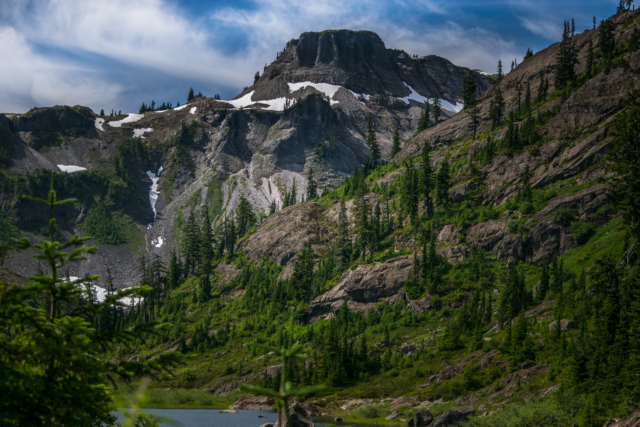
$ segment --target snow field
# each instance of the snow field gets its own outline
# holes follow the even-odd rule
[[[101,131],[105,131],[104,130],[102,126],[105,120],[106,119],[100,118],[96,118],[94,122],[94,124],[95,128]]]
[[[138,121],[144,117],[144,115],[142,114],[128,114],[128,116],[122,120],[110,122],[108,124],[113,127],[120,127],[125,123],[129,123]]]
[[[86,168],[78,166],[70,165],[57,165],[58,168],[62,171],[67,173],[71,173],[88,170]]]
[[[192,107],[190,110],[190,114],[195,114],[195,113],[197,109],[197,107]]]
[[[144,134],[148,132],[152,132],[153,130],[153,128],[141,128],[139,129],[134,129],[133,132],[133,137],[136,138],[140,138],[144,139],[145,138]]]

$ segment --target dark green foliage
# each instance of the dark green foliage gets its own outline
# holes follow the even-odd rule
[[[135,176],[139,163],[146,161],[148,158],[148,152],[139,139],[126,138],[122,144],[117,147],[114,157],[114,162],[116,174],[124,181],[127,186],[133,186],[137,180]]]
[[[492,126],[497,126],[501,123],[504,113],[505,106],[505,102],[500,89],[498,89],[495,94],[493,98],[490,102],[489,111],[489,115],[492,122]]]
[[[614,27],[612,22],[608,20],[602,20],[598,29],[598,45],[600,53],[603,58],[605,74],[609,72],[611,68],[615,44],[614,31]]]
[[[577,243],[581,245],[584,244],[595,234],[596,228],[594,224],[588,221],[575,221],[571,226],[571,231]]]
[[[417,132],[420,132],[425,130],[429,127],[430,117],[430,109],[429,102],[425,102],[425,107],[420,116],[418,120],[418,127]]]
[[[439,122],[442,112],[441,101],[438,93],[437,91],[434,95],[433,102],[433,119],[436,124]]]
[[[427,215],[431,215],[433,212],[433,200],[430,193],[435,189],[435,184],[434,173],[430,155],[430,145],[427,140],[422,147],[421,160],[419,174],[419,186],[420,197],[425,203],[425,210],[427,211]]]
[[[87,233],[100,243],[114,245],[125,242],[126,238],[119,225],[113,218],[112,214],[107,208],[102,199],[99,198],[88,211],[84,223],[84,228]]]
[[[529,48],[528,48],[523,60],[524,61],[525,61],[529,58],[533,56],[533,53],[531,49]]]
[[[394,157],[400,150],[400,140],[398,127],[396,127],[393,134],[393,141],[391,151],[391,157]]]
[[[294,205],[298,203],[297,196],[297,185],[294,177],[293,181],[292,188],[290,192],[285,191],[284,197],[282,203],[282,209],[286,208],[286,207]]]
[[[461,92],[462,98],[463,96],[464,108],[466,109],[474,107],[476,103],[477,90],[477,86],[475,81],[475,77],[474,73],[470,70],[463,78],[463,87]]]
[[[569,21],[565,21],[562,37],[556,56],[556,60],[554,72],[555,81],[554,82],[556,89],[561,89],[575,82],[576,78],[575,67],[579,62],[577,56],[578,52],[576,48],[575,43],[571,38],[571,30]]]
[[[553,211],[552,218],[554,222],[561,224],[565,226],[569,226],[574,220],[574,214],[571,209],[564,208],[560,208]]]
[[[640,241],[640,145],[638,141],[640,137],[640,103],[638,99],[640,92],[632,91],[625,103],[627,109],[618,115],[613,123],[613,130],[616,136],[613,151],[608,155],[611,162],[608,167],[613,174],[610,179],[611,185],[609,190],[608,197],[615,207],[621,211],[624,218],[629,227],[636,244]],[[640,252],[635,250],[636,254]]]
[[[189,92],[188,93],[187,102],[188,102],[192,101],[195,97],[193,88],[190,88]]]
[[[309,168],[307,175],[307,201],[318,198],[317,184],[314,179],[313,174],[313,169]]]
[[[450,178],[449,163],[448,157],[445,157],[442,162],[438,171],[436,178],[436,200],[435,200],[438,205],[443,205],[448,203],[449,197],[448,193],[451,186],[450,182]]]
[[[99,276],[88,276],[74,283],[64,280],[59,274],[68,264],[79,261],[96,252],[96,248],[83,246],[85,240],[74,236],[65,245],[55,241],[52,234],[57,221],[51,215],[49,221],[51,233],[48,239],[33,244],[26,238],[19,241],[19,250],[33,249],[45,265],[46,271],[34,274],[26,286],[11,285],[0,283],[2,297],[0,301],[0,356],[0,410],[3,426],[92,426],[113,424],[112,397],[105,381],[117,378],[125,380],[145,375],[158,374],[179,360],[174,353],[164,353],[150,362],[119,361],[115,363],[100,356],[107,351],[113,351],[117,348],[129,349],[150,334],[161,333],[168,328],[168,324],[135,322],[127,331],[115,329],[98,330],[91,325],[113,325],[113,322],[100,322],[99,318],[122,310],[123,306],[117,299],[145,294],[149,288],[134,288],[111,295],[102,303],[93,302],[87,286]],[[45,206],[51,214],[56,207],[76,202],[76,199],[57,200],[53,185],[53,173],[48,200],[29,197],[31,201]]]
[[[500,60],[498,61],[497,70],[497,80],[498,82],[502,80],[504,76],[503,71],[502,61]]]
[[[0,128],[0,167],[7,167],[12,163],[12,158],[15,154],[15,146],[13,141],[14,137],[10,131]]]
[[[373,129],[371,113],[368,116],[366,141],[370,151],[370,155],[372,160],[374,164],[380,160],[381,156],[380,150],[375,132]]]
[[[237,230],[238,236],[241,237],[247,232],[257,223],[257,219],[252,206],[250,202],[241,194],[235,213],[235,222]]]

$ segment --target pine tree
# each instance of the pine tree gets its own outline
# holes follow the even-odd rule
[[[393,142],[390,156],[393,157],[400,151],[400,142],[399,131],[398,127],[396,127],[393,134]]]
[[[477,90],[477,86],[475,81],[475,77],[472,71],[470,69],[468,73],[463,78],[463,86],[462,93],[464,105],[464,108],[467,109],[474,107],[476,103]]]
[[[439,205],[446,205],[448,202],[448,192],[450,188],[449,165],[448,157],[445,156],[439,169],[437,174],[436,181],[436,203]]]
[[[477,105],[473,105],[468,111],[470,121],[468,127],[469,130],[473,132],[473,139],[477,138],[476,137],[478,127],[480,123],[480,110]]]
[[[260,74],[259,71],[257,71],[254,76],[254,82],[253,84],[255,85],[259,79],[260,78]]]
[[[431,163],[430,153],[431,149],[428,141],[425,141],[422,148],[420,170],[420,193],[425,203],[425,208],[429,217],[433,212],[433,201],[430,194],[434,188],[434,174],[433,167]]]
[[[529,48],[528,48],[526,53],[524,57],[524,61],[525,61],[529,58],[533,56],[533,53],[531,49]]]
[[[337,235],[335,242],[334,251],[337,257],[336,270],[342,272],[343,268],[349,257],[349,250],[348,252],[349,244],[348,238],[349,230],[349,225],[347,215],[345,200],[343,196],[340,205],[340,209],[338,218]]]
[[[609,72],[611,68],[611,64],[613,52],[615,46],[614,31],[614,27],[611,21],[606,20],[602,20],[599,27],[598,42],[599,49],[604,61],[605,67],[605,74]]]
[[[525,91],[525,95],[524,104],[523,104],[525,112],[529,113],[531,108],[531,103],[532,103],[530,83],[531,82],[527,81]]]
[[[439,122],[440,116],[442,112],[441,101],[438,92],[436,92],[433,99],[433,113],[434,121],[436,124]]]
[[[172,249],[168,268],[167,277],[167,282],[169,289],[176,289],[179,285],[181,275],[180,266],[176,255],[175,250]]]
[[[317,185],[313,177],[313,169],[309,168],[307,175],[307,179],[308,183],[307,188],[307,201],[318,197],[317,189]]]
[[[500,60],[498,61],[497,72],[497,80],[498,82],[502,80],[504,76],[503,72],[502,61]]]
[[[104,115],[104,109],[102,109],[101,108],[100,113],[99,115],[104,117],[105,113]]]
[[[490,117],[492,121],[492,126],[497,126],[501,123],[504,112],[505,104],[504,99],[500,90],[499,87],[490,103]]]
[[[277,210],[277,206],[275,200],[274,201],[273,200],[269,206],[269,216],[274,214]]]
[[[238,205],[235,212],[236,216],[235,220],[235,224],[237,228],[237,233],[238,237],[244,236],[247,231],[257,223],[257,219],[251,204],[245,196],[241,193],[239,200]]]
[[[193,88],[190,88],[187,99],[187,102],[189,102],[195,99],[194,92]]]
[[[380,160],[380,149],[377,140],[375,132],[373,129],[372,118],[371,114],[368,114],[367,133],[366,140],[370,150],[372,160],[376,163]]]
[[[187,272],[193,274],[200,258],[200,230],[197,223],[194,211],[192,208],[187,221],[183,245],[183,248],[186,260],[186,266]]]
[[[429,127],[430,113],[430,112],[429,101],[425,102],[425,107],[423,111],[422,111],[418,121],[418,127],[417,132],[421,132],[425,130]]]
[[[575,46],[575,42],[571,39],[571,33],[569,21],[564,21],[564,28],[561,41],[558,48],[558,52],[556,55],[556,60],[554,74],[555,79],[554,84],[556,88],[561,89],[574,82],[576,78],[575,67],[578,63],[577,50]]]

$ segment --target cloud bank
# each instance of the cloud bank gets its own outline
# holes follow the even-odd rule
[[[383,1],[379,0],[319,0],[314,2],[290,0],[268,0],[243,4],[232,3],[224,4],[197,1],[179,4],[160,0],[112,0],[105,2],[74,0],[5,0],[0,6],[0,51],[5,65],[0,68],[0,112],[23,112],[34,106],[65,105],[86,105],[93,109],[136,111],[141,102],[183,102],[190,85],[210,96],[217,92],[228,100],[252,82],[254,73],[272,61],[288,40],[299,36],[302,32],[344,28],[376,31],[388,47],[403,49],[412,54],[444,56],[456,64],[492,72],[499,57],[506,63],[513,58],[522,58],[531,37],[554,40],[556,27],[561,28],[562,17],[552,21],[546,14],[548,10],[536,8],[526,2],[496,1],[487,6],[468,1],[412,0]]]

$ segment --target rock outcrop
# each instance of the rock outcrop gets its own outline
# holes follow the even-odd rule
[[[242,410],[265,411],[271,411],[275,403],[275,399],[264,396],[257,396],[250,394],[243,396],[230,406],[229,405],[229,409]]]

